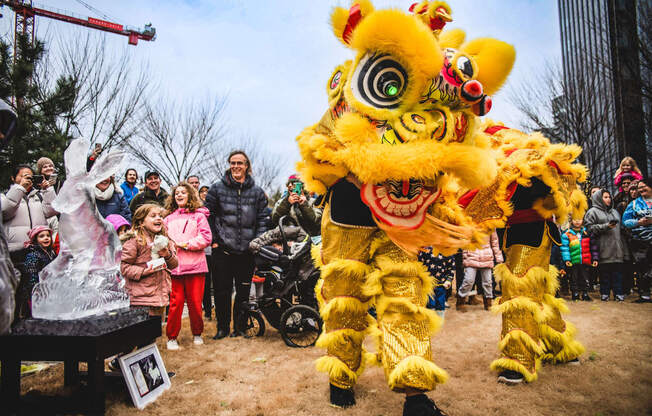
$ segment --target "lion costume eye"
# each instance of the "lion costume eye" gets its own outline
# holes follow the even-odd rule
[[[470,58],[464,54],[460,54],[453,58],[453,68],[457,75],[464,81],[466,81],[474,78],[477,73],[477,68],[474,61]]]
[[[354,73],[351,85],[355,98],[364,103],[370,106],[387,109],[396,108],[399,104],[402,96],[405,91],[407,83],[407,73],[403,66],[387,54],[367,54],[360,61]]]

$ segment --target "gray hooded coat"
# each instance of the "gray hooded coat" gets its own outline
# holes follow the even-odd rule
[[[591,196],[592,206],[586,213],[584,219],[585,225],[592,237],[598,239],[599,249],[599,263],[620,263],[624,260],[626,253],[624,241],[621,234],[620,223],[620,215],[617,210],[613,208],[613,201],[608,207],[602,199],[604,191],[595,191]],[[618,222],[614,228],[609,227],[610,220]]]

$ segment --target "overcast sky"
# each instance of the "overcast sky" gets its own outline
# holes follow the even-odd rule
[[[326,109],[325,83],[335,66],[352,57],[352,53],[336,40],[330,29],[329,20],[330,9],[335,5],[348,6],[349,1],[189,0],[114,0],[110,1],[84,0],[118,23],[142,27],[150,21],[157,31],[157,39],[153,42],[141,42],[130,51],[148,62],[151,76],[172,97],[213,94],[228,94],[229,102],[225,118],[232,135],[248,134],[258,138],[260,145],[269,151],[287,156],[288,166],[284,173],[291,173],[298,156],[294,139],[302,128],[319,120]],[[450,0],[454,21],[447,26],[466,29],[467,39],[489,36],[514,44],[517,51],[516,65],[503,91],[495,96],[490,117],[517,126],[520,115],[505,101],[504,92],[511,85],[528,80],[529,73],[545,62],[560,59],[560,47],[557,2],[553,0]],[[37,17],[37,36],[48,31],[65,36],[78,36],[89,29]],[[65,9],[84,16],[104,18],[74,0],[39,0],[38,4],[51,8]],[[378,0],[374,2],[376,8],[395,7],[406,10],[413,1],[393,0]],[[14,15],[8,8],[3,8],[0,23],[3,33],[10,31]],[[106,39],[111,48],[126,48],[127,37],[108,34]]]

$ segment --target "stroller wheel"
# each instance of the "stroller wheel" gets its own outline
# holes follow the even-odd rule
[[[247,310],[243,312],[243,313],[239,323],[238,324],[238,329],[248,337],[263,336],[265,331],[265,323],[263,318],[259,311],[255,310]]]
[[[321,318],[316,310],[306,305],[295,305],[286,310],[281,317],[279,330],[284,341],[289,347],[308,347],[314,345],[321,332],[322,326],[322,322]]]

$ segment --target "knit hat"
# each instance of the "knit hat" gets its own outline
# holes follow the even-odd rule
[[[116,214],[113,214],[109,215],[105,218],[108,222],[112,224],[116,232],[118,231],[120,227],[125,226],[130,227],[131,225],[125,218],[120,215]]]
[[[41,174],[42,169],[44,166],[44,165],[49,163],[50,164],[54,165],[53,161],[49,158],[45,157],[42,157],[38,159],[36,166],[36,172],[37,174]]]
[[[293,182],[300,181],[301,181],[301,179],[297,174],[294,174],[290,175],[286,183],[286,185],[288,185]]]
[[[29,240],[24,242],[24,247],[27,247],[31,245],[38,234],[43,231],[49,231],[52,236],[52,230],[47,226],[41,225],[33,227],[30,231],[29,229],[28,233],[27,233]]]

